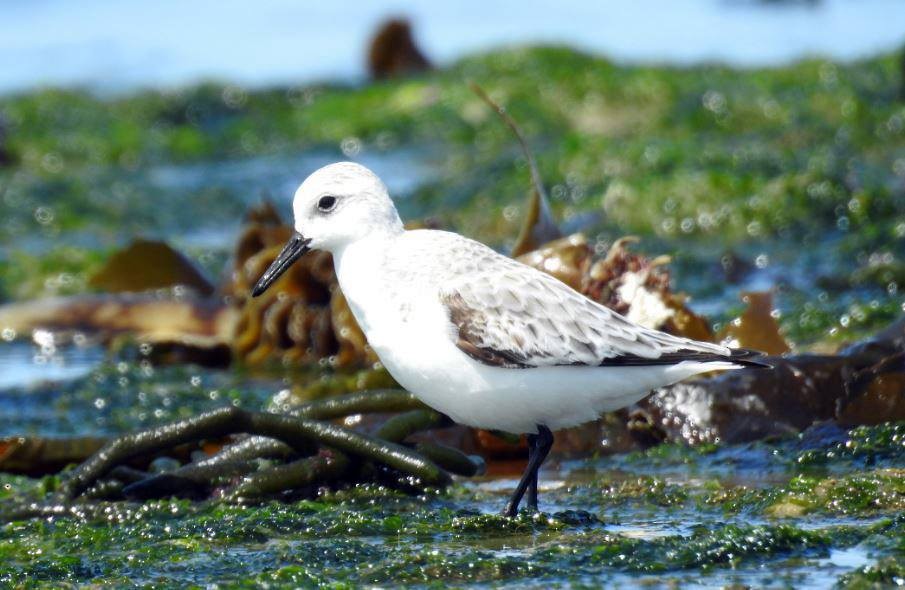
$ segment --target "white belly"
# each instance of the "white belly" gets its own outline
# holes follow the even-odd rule
[[[712,364],[688,362],[677,365],[626,367],[557,366],[519,369],[494,367],[476,361],[458,349],[445,326],[426,322],[416,325],[394,325],[395,329],[376,327],[371,344],[387,369],[397,381],[431,407],[449,416],[456,422],[477,428],[496,429],[514,433],[534,433],[538,424],[557,430],[597,419],[601,413],[622,408],[640,400],[653,389],[717,367]]]
[[[691,362],[670,366],[624,367],[585,367],[569,366],[516,369],[492,367],[479,363],[453,347],[455,355],[440,348],[432,350],[431,358],[404,356],[393,350],[377,350],[381,360],[397,381],[431,407],[449,416],[456,422],[477,428],[496,429],[514,433],[535,433],[539,423],[555,431],[597,419],[602,413],[622,408],[639,401],[654,389],[711,369],[703,364]]]

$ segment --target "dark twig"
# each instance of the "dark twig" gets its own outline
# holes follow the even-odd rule
[[[478,84],[470,81],[469,86],[474,93],[496,112],[513,133],[518,141],[528,164],[532,183],[534,189],[532,193],[524,223],[511,253],[514,258],[537,248],[543,244],[563,236],[555,221],[538,167],[528,144],[517,123],[507,112],[504,107],[495,102]]]
[[[473,81],[469,81],[468,84],[471,90],[498,114],[503,121],[510,129],[518,140],[529,167],[532,182],[534,189],[542,198],[546,205],[547,197],[543,182],[532,153],[528,144],[518,125],[515,121],[508,113],[505,108],[493,100],[482,87]],[[552,213],[550,217],[552,220]]]

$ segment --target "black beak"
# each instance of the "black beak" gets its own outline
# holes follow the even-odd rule
[[[270,287],[293,263],[310,250],[309,245],[311,241],[296,233],[286,245],[277,257],[257,282],[252,291],[252,296],[257,297]]]

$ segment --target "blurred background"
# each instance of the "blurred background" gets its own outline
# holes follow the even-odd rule
[[[288,288],[299,304],[258,334],[254,328],[270,307],[249,307],[247,285],[282,238],[293,189],[313,169],[337,159],[355,159],[373,168],[388,184],[407,222],[453,228],[506,252],[524,253],[555,237],[578,234],[583,244],[546,252],[572,273],[567,279],[599,298],[617,290],[620,279],[606,287],[588,287],[589,259],[606,255],[623,236],[636,235],[641,267],[658,260],[646,286],[678,297],[700,330],[679,329],[699,338],[738,340],[728,329],[757,292],[770,330],[759,344],[770,352],[829,351],[871,333],[901,315],[905,224],[904,4],[893,0],[620,2],[505,5],[491,2],[313,5],[291,2],[173,2],[120,4],[91,1],[0,3],[0,297],[6,300],[1,383],[23,386],[43,377],[80,375],[96,366],[111,342],[123,334],[165,350],[203,343],[210,364],[295,365],[324,358],[341,367],[368,364],[362,339],[341,339],[330,265]],[[477,82],[516,119],[534,152],[553,218],[532,244],[524,241],[532,189],[526,159],[512,133],[467,85]],[[137,293],[180,302],[184,317],[163,313],[152,322]],[[612,305],[628,314],[630,302],[613,300]]]
[[[0,437],[93,437],[120,434],[224,405],[273,408],[334,393],[394,385],[364,341],[336,285],[329,256],[307,256],[266,298],[250,300],[247,292],[289,234],[290,199],[297,185],[316,168],[342,158],[362,162],[384,178],[409,226],[450,228],[553,273],[584,293],[646,324],[683,335],[765,350],[788,365],[771,375],[657,393],[646,405],[565,438],[561,452],[583,455],[645,449],[657,443],[740,443],[798,433],[828,421],[848,426],[905,418],[905,368],[901,358],[905,286],[905,3],[900,0],[673,0],[525,2],[231,2],[161,0],[156,2],[0,0]],[[544,187],[532,186],[530,163],[514,134],[469,82],[505,108],[527,140]],[[868,563],[861,553],[820,579],[830,584],[841,568]],[[687,533],[694,518],[684,514],[678,526],[656,534]],[[807,577],[819,566],[804,561],[793,574]],[[0,467],[16,457],[0,442]]]

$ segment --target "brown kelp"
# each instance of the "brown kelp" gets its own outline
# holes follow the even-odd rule
[[[238,360],[253,365],[278,359],[284,362],[312,363],[328,358],[333,365],[341,367],[361,366],[376,360],[338,287],[330,254],[323,252],[314,252],[291,267],[267,293],[257,299],[250,296],[251,287],[273,260],[291,232],[291,228],[282,221],[273,207],[266,203],[250,212],[235,249],[232,282],[226,288],[239,310],[240,317],[231,342],[234,355]]]

